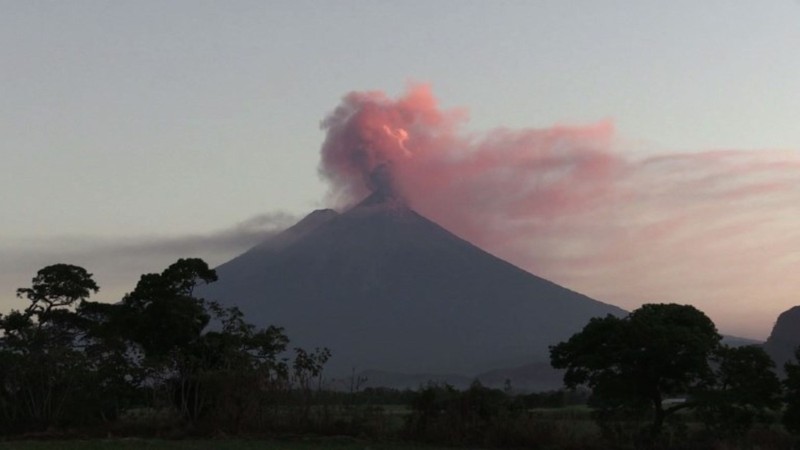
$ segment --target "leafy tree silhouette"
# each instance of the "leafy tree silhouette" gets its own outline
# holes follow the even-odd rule
[[[623,318],[611,316],[592,319],[582,330],[567,341],[550,347],[551,363],[554,368],[565,369],[564,382],[568,388],[586,385],[593,391],[589,403],[595,410],[595,417],[606,432],[613,436],[618,430],[611,425],[620,421],[637,422],[643,417],[650,417],[648,440],[653,441],[661,432],[666,418],[684,409],[697,407],[710,427],[743,430],[749,427],[757,413],[776,407],[779,387],[768,358],[762,350],[753,348],[732,349],[722,345],[720,336],[711,320],[700,311],[689,305],[667,304],[646,304]]]

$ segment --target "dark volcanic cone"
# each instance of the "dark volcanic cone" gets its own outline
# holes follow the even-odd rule
[[[548,345],[558,343],[580,329],[591,317],[626,314],[623,310],[594,300],[533,275],[495,257],[456,236],[407,207],[391,190],[378,189],[369,197],[341,215],[331,210],[316,211],[294,226],[217,268],[220,281],[208,287],[201,295],[241,307],[248,320],[262,326],[272,324],[285,327],[294,347],[328,346],[334,354],[327,371],[332,375],[350,373],[351,368],[411,373],[451,373],[472,374],[500,367],[517,366],[546,358]]]

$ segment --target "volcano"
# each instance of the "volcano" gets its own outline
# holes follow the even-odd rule
[[[591,317],[627,314],[621,309],[592,299],[527,272],[480,249],[412,210],[402,201],[381,188],[354,207],[340,214],[330,209],[314,211],[297,224],[217,268],[219,281],[204,288],[202,296],[241,308],[247,320],[259,326],[276,325],[284,327],[292,346],[330,348],[333,356],[325,370],[331,374],[350,374],[352,370],[377,370],[400,373],[451,374],[473,375],[493,369],[519,366],[536,361],[547,361],[548,346],[560,342],[582,328]]]

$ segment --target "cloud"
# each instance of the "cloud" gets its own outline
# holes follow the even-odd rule
[[[147,236],[114,238],[76,237],[57,237],[45,239],[20,239],[3,245],[0,249],[5,257],[0,260],[0,308],[4,309],[24,307],[24,301],[14,299],[16,288],[29,286],[31,279],[39,269],[48,265],[61,262],[80,265],[93,274],[102,289],[96,298],[108,301],[118,301],[123,294],[131,290],[141,274],[159,272],[180,257],[201,257],[211,265],[217,265],[238,254],[261,241],[281,231],[296,221],[294,217],[284,213],[269,213],[252,217],[229,228],[208,233],[183,236]]]
[[[429,87],[417,84],[396,99],[378,91],[349,93],[323,123],[327,135],[321,149],[320,173],[330,186],[329,203],[343,206],[357,201],[369,192],[371,175],[377,170],[390,170],[393,187],[413,208],[475,244],[526,269],[600,299],[629,308],[656,301],[693,303],[708,313],[726,331],[764,337],[779,312],[796,303],[800,282],[795,273],[800,259],[800,151],[755,150],[709,150],[686,153],[666,152],[656,155],[636,151],[617,132],[610,121],[587,125],[518,129],[500,128],[483,133],[466,132],[467,110],[440,110]]]

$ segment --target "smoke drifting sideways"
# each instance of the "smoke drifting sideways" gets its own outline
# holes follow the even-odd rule
[[[414,85],[396,99],[378,91],[349,93],[321,125],[327,134],[321,149],[320,174],[330,187],[327,203],[342,210],[377,189],[390,189],[414,209],[471,242],[523,268],[595,297],[630,309],[647,302],[670,301],[695,304],[713,317],[724,330],[758,338],[764,336],[779,312],[794,304],[800,285],[795,273],[800,264],[800,176],[800,151],[754,150],[715,150],[680,153],[639,152],[617,134],[610,120],[590,125],[519,129],[500,128],[483,133],[467,132],[468,112],[464,109],[441,110],[428,85]],[[376,186],[377,179],[392,186]]]
[[[177,236],[135,236],[131,237],[61,236],[45,239],[18,239],[0,243],[0,251],[5,257],[0,259],[0,312],[4,313],[12,308],[22,309],[26,307],[25,301],[14,297],[15,288],[30,286],[31,277],[40,269],[48,265],[61,262],[79,265],[93,272],[95,281],[101,286],[101,292],[93,299],[111,302],[119,301],[124,294],[132,290],[141,274],[161,271],[179,258],[200,257],[213,266],[223,262],[270,237],[275,236],[298,220],[295,216],[280,212],[272,212],[252,217],[229,228],[201,234]]]

